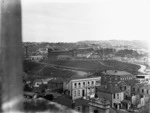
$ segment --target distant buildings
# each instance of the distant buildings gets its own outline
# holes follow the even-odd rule
[[[73,59],[75,55],[75,51],[73,50],[54,50],[50,48],[48,50],[48,59],[51,60],[66,60]]]
[[[29,56],[29,58],[31,61],[35,61],[38,62],[43,60],[45,58],[41,55],[36,55],[34,56]]]
[[[68,94],[71,98],[72,97],[73,100],[80,98],[85,98],[83,97],[88,98],[96,97],[95,96],[95,87],[100,86],[101,82],[101,77],[92,77],[88,78],[82,77],[84,78],[74,78],[69,80],[65,82],[64,81],[64,85],[63,87],[64,91],[68,92]]]
[[[136,75],[136,79],[141,83],[145,82],[150,83],[150,75],[142,74],[138,75]]]

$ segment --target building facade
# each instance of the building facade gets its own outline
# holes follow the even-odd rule
[[[102,85],[106,85],[110,83],[115,83],[121,81],[126,81],[135,79],[135,76],[130,73],[129,73],[125,71],[111,70],[106,70],[102,72],[97,72],[93,75],[100,76],[101,76],[102,82],[101,83]]]
[[[97,90],[97,95],[99,98],[103,98],[109,101],[112,108],[120,109],[122,106],[121,102],[124,100],[124,91],[120,90],[120,89],[117,84],[109,84],[107,85],[98,87]]]
[[[101,82],[101,77],[92,77],[88,78],[82,78],[72,79],[66,82],[64,82],[63,87],[64,90],[68,91],[68,95],[72,97],[73,100],[80,98],[90,98],[95,97],[95,87],[100,86]]]

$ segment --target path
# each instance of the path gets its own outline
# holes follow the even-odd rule
[[[107,67],[111,67],[113,66],[109,66],[100,61],[97,61],[102,65]]]

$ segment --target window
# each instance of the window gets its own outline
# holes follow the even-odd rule
[[[83,82],[83,87],[85,87],[85,82]]]
[[[144,93],[144,89],[142,89],[142,93]]]
[[[119,99],[119,94],[117,94],[117,99]]]
[[[149,90],[147,90],[147,95],[149,92]]]
[[[80,96],[80,90],[78,90],[78,96]]]
[[[92,81],[92,85],[94,85],[94,81]]]
[[[77,83],[74,83],[74,88],[77,88]]]
[[[76,91],[74,91],[74,97],[76,97]]]
[[[125,91],[126,90],[126,86],[124,86]]]
[[[88,82],[88,87],[90,84],[90,82]]]
[[[133,88],[133,91],[135,91],[135,88]]]
[[[79,89],[81,86],[81,84],[79,82],[78,85]]]
[[[113,94],[114,100],[115,98],[115,94]]]

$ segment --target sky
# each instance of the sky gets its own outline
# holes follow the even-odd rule
[[[114,40],[112,39],[121,40],[149,40],[150,36],[150,0],[22,0],[22,13],[23,41],[38,42],[75,42],[83,40]]]

